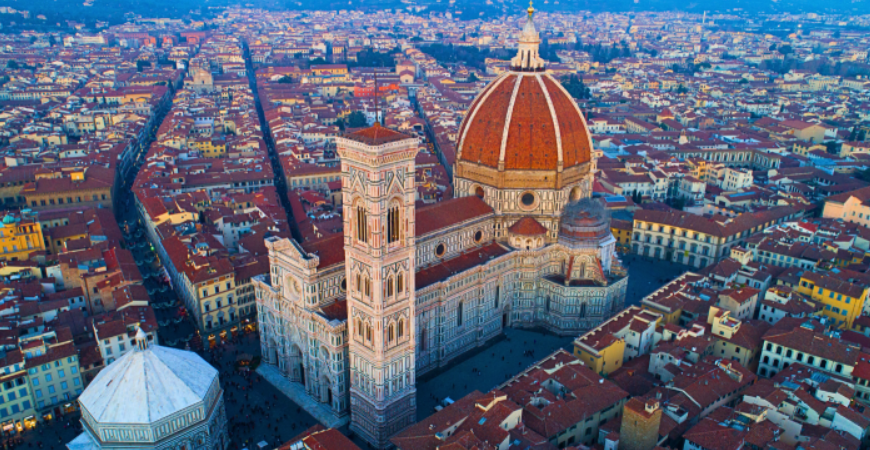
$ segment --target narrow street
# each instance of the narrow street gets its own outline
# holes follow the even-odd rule
[[[115,213],[116,219],[124,234],[125,247],[131,251],[142,276],[151,301],[160,328],[158,332],[161,345],[184,348],[195,335],[195,325],[185,316],[181,301],[165,280],[162,264],[148,239],[137,210],[131,188],[138,172],[145,161],[149,149],[156,137],[156,132],[172,105],[172,98],[160,109],[152,129],[143,143],[134,163],[124,180],[116,204]],[[175,90],[171,90],[174,99]]]
[[[296,404],[287,400],[283,394],[253,371],[237,365],[237,358],[243,354],[259,359],[259,334],[255,332],[241,335],[211,350],[204,350],[196,333],[196,327],[186,312],[183,302],[166,281],[162,264],[148,237],[136,207],[131,188],[136,175],[144,162],[149,147],[156,137],[156,131],[171,106],[171,102],[159,114],[154,127],[124,182],[117,204],[116,218],[123,232],[126,246],[132,253],[142,275],[158,321],[160,345],[194,350],[219,371],[231,439],[230,450],[255,447],[257,443],[264,441],[276,446],[315,424],[316,420]],[[263,120],[262,107],[257,99],[257,108],[276,175],[275,183],[284,206],[288,210],[283,177]],[[53,424],[53,433],[64,442],[69,441],[80,428],[76,419],[69,427]],[[253,92],[257,95],[253,78],[250,76]],[[292,220],[288,211],[288,219]]]
[[[243,44],[246,72],[254,98],[261,129],[267,148],[274,175],[274,185],[277,191],[278,196],[287,215],[287,219],[294,238],[301,241],[301,238],[296,227],[289,201],[288,202],[286,180],[274,144],[270,129],[265,119],[264,109],[258,92],[255,73],[247,44]]]

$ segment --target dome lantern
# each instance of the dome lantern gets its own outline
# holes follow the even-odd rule
[[[519,36],[518,53],[511,61],[511,69],[518,71],[539,71],[544,70],[546,63],[539,55],[539,47],[541,42],[539,34],[536,29],[533,20],[533,16],[535,11],[530,0],[527,20]]]

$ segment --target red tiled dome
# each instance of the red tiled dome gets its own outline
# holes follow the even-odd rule
[[[591,160],[591,141],[589,131],[577,105],[556,80],[546,73],[510,71],[489,84],[473,102],[460,128],[457,161],[484,166],[495,169],[516,170],[555,171],[568,168],[586,163]]]
[[[509,233],[527,236],[537,236],[547,234],[547,229],[536,220],[534,218],[526,216],[522,218],[509,227]]]

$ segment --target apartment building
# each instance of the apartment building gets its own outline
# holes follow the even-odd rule
[[[641,355],[648,354],[652,348],[656,327],[662,322],[662,315],[652,311],[648,311],[636,306],[632,306],[620,312],[602,324],[577,338],[574,342],[574,355],[593,371],[604,375],[609,374],[621,367],[624,361]]]
[[[31,254],[45,250],[43,231],[40,223],[33,218],[30,213],[7,213],[2,220],[2,227],[0,227],[0,248],[2,248],[2,254],[0,254],[0,261],[24,261],[29,260]]]
[[[31,429],[36,425],[35,408],[32,397],[23,355],[19,348],[7,352],[5,356],[0,362],[0,427],[5,435]]]
[[[36,345],[25,347],[25,353],[33,354],[27,360],[27,372],[36,405],[36,410],[43,420],[50,420],[78,410],[76,399],[83,389],[77,352],[73,342],[50,345],[39,340]]]
[[[823,306],[822,315],[832,320],[833,325],[847,329],[851,328],[854,322],[865,310],[869,287],[865,284],[851,282],[820,273],[812,272],[807,270],[801,274],[798,288],[798,292],[807,296],[813,301]]]
[[[764,343],[757,375],[764,377],[772,377],[792,364],[798,363],[824,372],[843,377],[849,377],[858,361],[861,347],[824,332],[821,323],[807,319],[797,319],[787,318],[781,320],[763,336]]]
[[[743,244],[747,238],[771,225],[803,216],[802,210],[787,205],[753,213],[744,213],[732,218],[721,218],[715,219],[679,211],[638,210],[634,215],[634,231],[632,239],[632,252],[639,255],[681,263],[695,267],[702,268],[719,261],[728,256],[731,248]]]

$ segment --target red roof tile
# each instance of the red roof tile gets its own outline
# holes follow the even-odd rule
[[[417,209],[415,217],[416,235],[420,236],[472,219],[489,214],[493,213],[493,209],[477,196],[467,196],[443,201],[432,205]]]
[[[546,228],[533,218],[529,217],[523,217],[508,228],[510,233],[526,236],[536,236],[546,234],[547,230]]]

